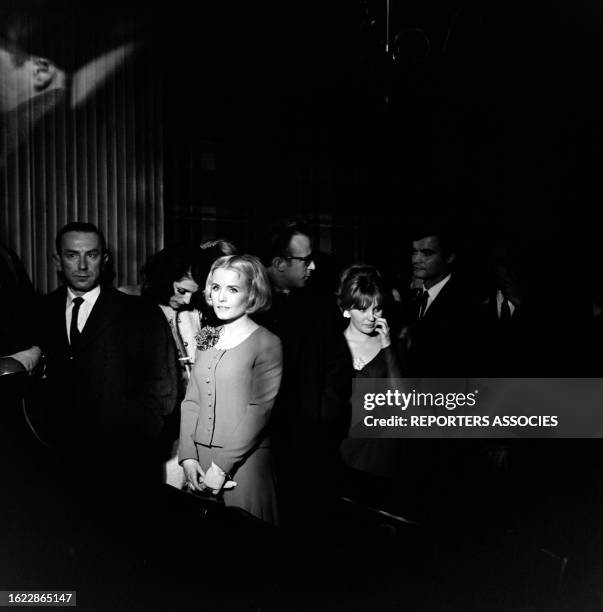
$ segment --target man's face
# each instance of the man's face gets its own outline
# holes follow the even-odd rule
[[[62,272],[68,286],[75,295],[79,296],[93,289],[99,284],[103,266],[107,256],[103,252],[99,236],[92,232],[86,232],[72,231],[65,234],[62,239],[61,250],[55,258],[57,268]]]
[[[283,289],[287,289],[300,288],[304,287],[316,267],[312,258],[312,246],[310,238],[303,234],[297,234],[292,237],[289,246],[290,256],[286,259],[285,264],[281,271],[279,278]]]
[[[453,254],[446,257],[443,255],[437,236],[428,236],[418,240],[413,241],[412,261],[414,277],[423,280],[425,287],[428,288],[437,283],[448,275],[450,271],[450,266],[454,258]]]

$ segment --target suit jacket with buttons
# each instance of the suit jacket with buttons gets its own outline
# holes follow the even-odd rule
[[[269,445],[267,430],[272,408],[279,389],[282,372],[282,354],[281,343],[277,336],[260,326],[243,342],[229,350],[218,350],[214,348],[198,352],[186,395],[181,407],[181,431],[179,453],[180,461],[191,458],[197,459],[196,444],[220,448],[215,460],[215,464],[233,476],[237,468],[256,448]]]

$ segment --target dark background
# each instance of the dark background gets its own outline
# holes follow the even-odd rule
[[[445,215],[464,239],[462,264],[478,285],[488,249],[499,238],[513,238],[523,247],[523,270],[542,301],[552,300],[554,312],[543,314],[542,340],[554,346],[562,332],[565,362],[536,364],[534,375],[586,375],[578,354],[584,345],[575,323],[588,319],[602,278],[601,231],[599,222],[601,145],[600,114],[601,8],[593,2],[390,2],[390,52],[386,53],[386,2],[291,0],[279,3],[177,2],[156,5],[78,3],[76,44],[107,49],[115,42],[107,33],[124,29],[122,38],[143,40],[138,56],[75,117],[76,138],[57,142],[59,157],[78,162],[65,170],[69,187],[56,201],[36,199],[33,220],[25,227],[26,203],[11,199],[13,227],[0,227],[2,239],[21,256],[39,291],[55,288],[49,256],[57,227],[76,218],[99,223],[116,254],[117,284],[133,284],[146,257],[165,244],[225,237],[254,253],[266,223],[279,216],[305,215],[312,223],[318,250],[333,254],[332,269],[360,260],[380,266],[401,277],[408,273],[410,241],[414,220],[431,212]],[[552,531],[526,551],[526,536],[512,533],[498,573],[478,553],[483,542],[471,542],[465,560],[456,558],[456,541],[447,547],[451,572],[445,589],[423,540],[416,547],[426,588],[416,587],[416,601],[423,604],[426,594],[447,604],[455,587],[466,611],[466,595],[474,596],[476,585],[494,600],[521,592],[505,572],[536,559],[543,563],[566,551],[576,574],[586,565],[587,589],[574,579],[575,590],[600,605],[600,525],[590,503],[564,488],[574,474],[546,466],[527,480],[536,498],[549,481],[562,483],[550,493],[556,505],[541,504],[529,523]],[[405,539],[391,548],[380,523],[357,547],[358,516],[340,525],[342,546],[322,562],[341,568],[337,590],[353,600],[363,588],[374,594],[401,584],[400,560],[416,568],[417,558]],[[288,550],[277,559],[295,559],[291,576],[302,596],[322,582],[331,588],[331,573],[305,578],[327,546],[296,557]],[[22,551],[14,570],[31,565],[30,552],[54,530],[52,511],[37,536],[12,531],[13,549]],[[579,531],[570,553],[555,541],[569,538],[558,522]],[[556,447],[559,467],[584,441]],[[31,586],[53,583],[43,562]],[[179,525],[166,520],[166,538],[183,540]],[[129,589],[132,570],[123,559],[116,570]],[[585,463],[585,476],[597,480],[599,463]],[[363,571],[371,555],[380,562],[369,579]],[[400,601],[401,594],[384,592],[385,603]],[[501,601],[498,609],[519,609],[519,603]],[[546,581],[558,574],[558,558],[553,561]],[[36,148],[23,168],[37,167]],[[178,559],[168,558],[176,575],[182,570]],[[194,592],[203,591],[194,566]],[[299,601],[276,593],[272,601]],[[557,591],[536,585],[553,600]],[[56,9],[72,13],[72,2]],[[78,151],[62,154],[74,141]],[[559,610],[589,609],[569,604]],[[85,566],[81,571],[89,578],[96,575]],[[77,553],[68,568],[79,567]],[[589,557],[585,540],[594,541]],[[501,582],[490,589],[486,578]],[[50,164],[44,180],[55,175]],[[475,560],[465,573],[466,558]],[[390,569],[386,584],[381,569]],[[166,584],[159,571],[157,585]]]
[[[5,181],[10,187],[20,172],[19,189],[6,191],[9,213],[1,217],[0,237],[20,255],[37,288],[43,292],[56,287],[53,271],[47,266],[57,228],[73,219],[94,221],[105,231],[116,258],[117,284],[135,284],[145,259],[163,245],[225,236],[253,253],[266,222],[278,216],[304,215],[311,221],[320,251],[334,254],[333,268],[361,260],[407,274],[411,226],[417,216],[444,212],[465,241],[467,272],[478,277],[488,248],[498,236],[515,239],[526,251],[526,272],[544,286],[587,286],[587,293],[597,294],[601,275],[599,216],[601,152],[600,117],[601,9],[595,1],[532,2],[390,1],[387,31],[387,1],[367,0],[241,3],[179,2],[143,5],[132,0],[113,2],[27,0],[49,23],[47,42],[61,36],[74,55],[86,60],[122,41],[141,41],[135,56],[75,114],[73,130],[58,138],[49,128],[42,144],[34,142],[18,166],[7,171]]]
[[[165,179],[166,241],[195,237],[201,230],[209,210],[215,209],[215,229],[253,247],[257,228],[265,217],[293,213],[308,215],[323,231],[322,245],[346,258],[377,260],[399,255],[415,215],[440,210],[455,218],[475,253],[496,234],[515,236],[533,250],[535,268],[555,267],[557,280],[580,276],[587,267],[568,254],[580,243],[581,261],[598,234],[593,226],[599,197],[600,133],[599,105],[600,51],[600,8],[594,3],[557,2],[540,5],[518,2],[392,2],[390,9],[390,54],[385,54],[386,2],[298,2],[196,9],[194,18],[185,10],[171,12],[161,24],[166,30]],[[395,38],[402,29],[421,28],[423,36],[407,32]]]

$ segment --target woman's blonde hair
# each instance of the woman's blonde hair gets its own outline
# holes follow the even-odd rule
[[[249,283],[249,292],[246,309],[248,314],[264,311],[270,308],[272,300],[272,294],[269,279],[266,270],[258,258],[252,255],[231,255],[218,258],[212,265],[207,278],[205,288],[205,292],[206,300],[211,303],[211,295],[210,288],[214,271],[218,269],[229,269],[245,276]]]

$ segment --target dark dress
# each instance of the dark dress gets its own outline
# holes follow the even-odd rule
[[[400,440],[393,438],[359,438],[347,437],[341,442],[340,450],[343,461],[349,467],[364,472],[386,478],[393,478],[397,476],[402,468],[400,451],[401,447]],[[401,372],[397,356],[393,347],[391,345],[385,349],[380,350],[376,356],[359,370],[355,370],[355,377],[368,379],[401,378]],[[348,358],[352,359],[351,352]]]

